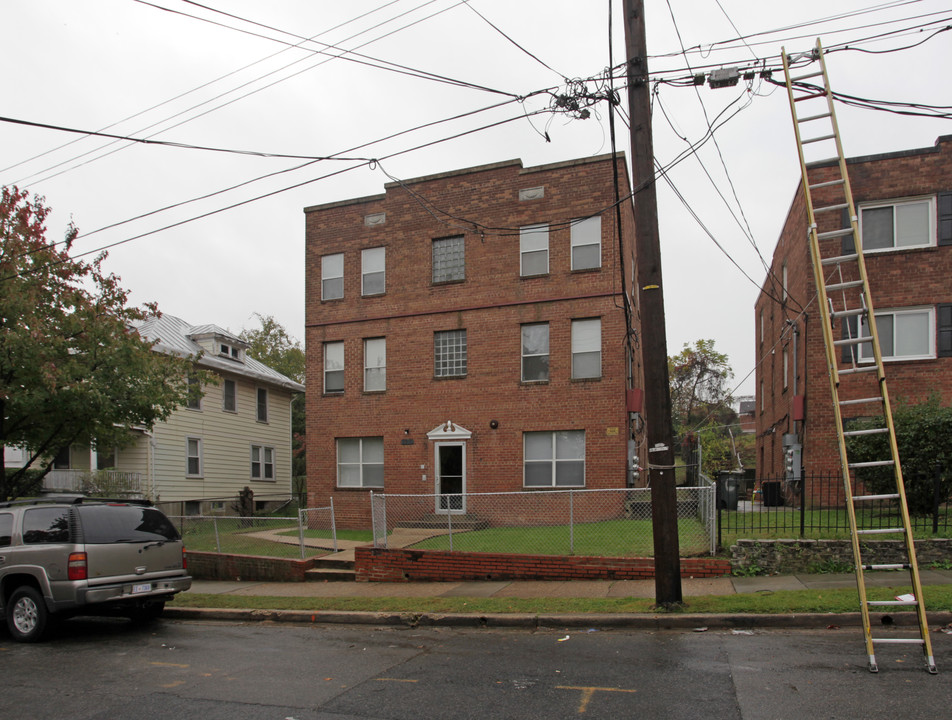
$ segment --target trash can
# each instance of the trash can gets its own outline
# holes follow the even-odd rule
[[[766,481],[761,484],[764,506],[779,506],[783,505],[783,496],[780,481]]]
[[[729,472],[721,472],[718,477],[717,490],[717,508],[736,511],[738,507],[738,492],[740,483],[740,479],[736,474]]]

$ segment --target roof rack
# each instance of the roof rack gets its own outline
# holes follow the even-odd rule
[[[27,505],[56,504],[124,504],[142,506],[152,506],[152,502],[147,499],[123,498],[112,498],[90,497],[82,495],[66,494],[52,494],[41,497],[4,501],[0,503],[0,507],[7,507]]]

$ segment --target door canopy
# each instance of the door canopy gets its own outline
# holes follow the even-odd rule
[[[429,432],[427,436],[430,441],[455,440],[467,440],[471,438],[472,432],[448,420],[447,422],[438,426]]]

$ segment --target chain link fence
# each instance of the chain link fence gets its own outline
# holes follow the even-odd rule
[[[372,522],[375,547],[404,547],[474,552],[621,557],[652,557],[653,553],[651,490],[647,488],[413,495],[380,493],[371,493]],[[712,554],[716,551],[715,486],[677,487],[679,550],[682,556]]]
[[[183,538],[186,548],[193,551],[281,558],[305,558],[316,555],[324,555],[338,550],[336,527],[333,506],[301,509],[296,516],[281,517],[202,515],[169,515],[169,519],[175,524]]]

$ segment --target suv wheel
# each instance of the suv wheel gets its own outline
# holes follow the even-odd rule
[[[36,642],[41,639],[46,629],[49,619],[49,613],[41,594],[34,588],[30,586],[22,586],[13,592],[7,605],[7,624],[13,640],[20,642]]]

